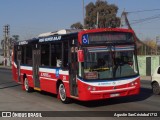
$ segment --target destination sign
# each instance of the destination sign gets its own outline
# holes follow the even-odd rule
[[[50,37],[45,38],[41,38],[40,37],[39,42],[47,42],[54,41],[61,40],[61,36],[52,36]]]
[[[132,42],[134,41],[133,37],[131,33],[119,32],[101,32],[103,33],[98,33],[84,34],[82,37],[82,43],[84,44],[99,43],[103,43],[115,41],[121,41]]]
[[[29,43],[26,41],[22,41],[17,44],[21,45],[25,45]]]

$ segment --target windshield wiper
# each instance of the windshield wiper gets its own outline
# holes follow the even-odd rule
[[[90,67],[89,71],[105,71],[110,69],[108,68],[95,68],[91,69]]]

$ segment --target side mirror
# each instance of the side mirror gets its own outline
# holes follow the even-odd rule
[[[84,62],[84,51],[82,50],[78,50],[78,62]]]

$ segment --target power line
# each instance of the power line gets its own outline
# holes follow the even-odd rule
[[[140,23],[151,20],[160,18],[160,14],[153,16],[142,19],[137,20],[133,20],[131,21],[135,21],[130,24],[135,24]]]
[[[149,19],[155,18],[160,16],[160,14],[156,15],[149,17],[141,19],[133,20],[132,19],[133,22],[142,21]]]
[[[160,9],[152,9],[148,10],[141,10],[128,12],[126,13],[136,13],[147,12],[160,11]]]

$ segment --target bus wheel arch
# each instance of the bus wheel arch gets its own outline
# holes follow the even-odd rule
[[[34,91],[34,89],[33,88],[29,86],[29,82],[26,74],[24,74],[23,77],[23,89],[27,92],[29,93]]]
[[[71,99],[67,97],[66,90],[64,83],[63,84],[62,80],[58,80],[56,84],[57,92],[57,98],[61,100],[62,102],[66,104],[71,102]]]

